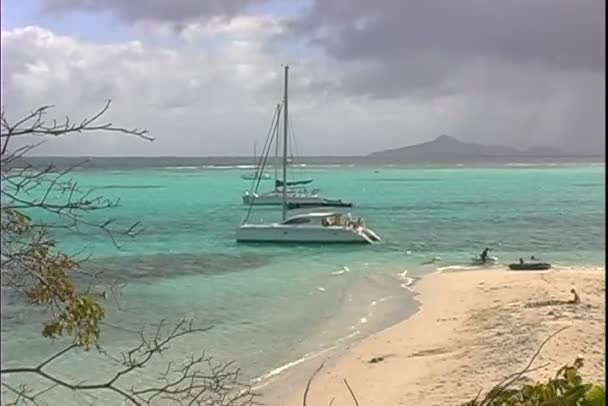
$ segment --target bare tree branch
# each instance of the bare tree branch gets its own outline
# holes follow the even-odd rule
[[[144,129],[127,129],[120,127],[116,127],[111,123],[100,124],[96,122],[108,111],[112,100],[108,100],[102,109],[89,118],[83,119],[79,124],[73,122],[66,116],[64,123],[58,123],[54,119],[52,124],[47,124],[44,117],[53,106],[47,105],[40,107],[11,126],[5,118],[5,114],[3,112],[1,124],[2,132],[0,137],[5,139],[2,149],[2,155],[6,152],[9,141],[12,137],[28,135],[49,136],[61,136],[68,135],[72,133],[79,133],[96,131],[111,132],[117,132],[136,136],[149,141],[155,139],[147,135],[148,131]]]
[[[497,397],[518,380],[526,373],[532,371],[531,367],[545,345],[554,337],[571,326],[564,326],[547,337],[541,344],[533,355],[524,369],[508,376],[493,387],[479,404],[479,406],[489,406]],[[544,365],[535,369],[541,368],[547,365]]]
[[[65,224],[59,224],[54,227],[74,228],[82,226],[99,228],[109,236],[115,247],[120,248],[115,236],[120,235],[132,237],[140,233],[139,223],[119,229],[112,226],[114,222],[95,223],[85,219],[84,215],[89,212],[116,207],[120,201],[107,199],[97,196],[91,196],[92,190],[82,191],[72,179],[64,178],[83,163],[78,163],[58,172],[50,165],[44,168],[35,168],[23,160],[25,156],[41,143],[28,144],[19,146],[12,151],[9,147],[12,138],[22,136],[58,136],[95,131],[108,132],[118,132],[133,135],[148,140],[154,140],[148,134],[148,130],[117,127],[111,123],[99,124],[99,120],[109,109],[111,103],[109,99],[102,109],[89,118],[85,118],[79,123],[74,123],[67,116],[64,123],[47,123],[46,115],[53,106],[47,105],[40,107],[13,124],[9,123],[3,110],[0,122],[1,128],[1,179],[4,186],[1,191],[2,203],[1,211],[12,210],[42,210],[55,215],[68,222]],[[30,196],[30,192],[35,192],[35,196]]]
[[[168,349],[170,343],[183,336],[207,331],[212,327],[202,328],[193,328],[192,323],[181,320],[164,338],[162,332],[163,322],[159,324],[153,336],[148,337],[141,331],[141,343],[122,354],[122,359],[110,355],[99,347],[100,354],[108,355],[110,360],[123,366],[110,378],[99,383],[77,383],[66,381],[45,370],[50,364],[78,347],[75,343],[58,352],[34,367],[3,368],[0,372],[1,375],[34,374],[56,385],[77,392],[111,391],[126,399],[133,405],[151,405],[154,400],[162,398],[178,404],[198,405],[211,404],[221,406],[237,406],[254,405],[256,396],[249,385],[240,381],[240,370],[233,367],[233,362],[223,363],[215,362],[212,358],[204,353],[197,357],[192,357],[180,365],[168,364],[167,369],[158,376],[159,385],[142,388],[126,387],[121,383],[121,379],[135,371],[146,367],[153,357]],[[27,400],[35,405],[35,396],[28,396],[24,388],[19,389],[7,386],[18,398]]]

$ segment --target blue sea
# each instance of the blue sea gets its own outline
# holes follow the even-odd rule
[[[439,268],[469,269],[471,259],[488,246],[499,259],[498,268],[532,254],[558,266],[605,266],[605,164],[534,164],[432,167],[365,166],[343,163],[334,165],[311,165],[291,170],[293,177],[312,177],[325,196],[354,202],[354,207],[347,209],[355,218],[361,216],[384,241],[372,246],[242,245],[235,242],[235,230],[247,212],[240,195],[251,186],[240,177],[251,168],[166,165],[123,167],[106,166],[77,170],[71,175],[82,187],[119,201],[116,208],[90,213],[90,222],[113,218],[117,227],[139,222],[143,231],[135,237],[117,237],[118,249],[104,232],[83,228],[80,233],[53,230],[62,251],[89,257],[82,269],[102,273],[102,280],[125,283],[119,295],[104,302],[108,315],[101,342],[108,350],[118,352],[138,342],[137,330],[164,320],[168,326],[182,318],[192,319],[197,327],[214,326],[207,332],[180,340],[165,357],[176,358],[206,350],[220,361],[236,360],[246,379],[261,381],[275,375],[285,365],[338,344],[363,337],[413,314],[418,305],[410,288],[417,279]],[[44,310],[24,305],[21,298],[4,288],[2,300],[2,356],[4,365],[33,364],[68,343],[62,340],[51,344],[40,336]],[[110,371],[97,354],[76,353],[52,366],[62,376],[93,380]],[[255,208],[251,215],[251,221],[270,221],[280,219],[280,208]],[[57,388],[48,395],[64,404],[82,404]],[[162,362],[147,371],[140,371],[137,379],[146,379]],[[270,189],[273,181],[265,181],[260,189]],[[99,362],[93,370],[91,358]]]

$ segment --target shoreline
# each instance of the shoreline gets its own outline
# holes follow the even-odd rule
[[[351,311],[352,302],[338,310],[330,320],[316,327],[317,331],[303,341],[322,344],[314,350],[308,346],[308,351],[299,351],[297,355],[281,364],[275,366],[254,378],[250,382],[257,393],[264,392],[270,387],[275,393],[277,383],[281,382],[287,377],[291,380],[294,375],[298,376],[305,371],[320,358],[333,358],[351,346],[373,335],[405,320],[416,314],[420,309],[420,301],[416,300],[417,292],[411,288],[422,279],[426,273],[409,276],[409,271],[403,270],[399,272],[395,269],[394,273],[383,275],[381,284],[385,290],[390,286],[392,291],[383,290],[383,296],[368,296],[369,302],[360,302],[356,311]],[[340,323],[343,334],[339,335],[333,342],[319,340],[316,336],[324,331],[336,329],[336,323]],[[365,294],[353,285],[349,285],[349,296]],[[369,287],[370,281],[363,282],[360,278],[358,283]],[[325,294],[326,289],[322,288],[321,294]],[[362,303],[366,303],[366,307],[361,307]],[[345,309],[349,314],[345,317]]]
[[[306,382],[323,362],[323,369],[314,377],[308,397],[309,404],[327,404],[335,397],[334,406],[351,405],[352,401],[342,379],[347,379],[362,404],[374,405],[395,404],[458,404],[473,398],[480,389],[488,389],[507,374],[523,368],[542,340],[563,325],[572,326],[547,343],[535,364],[548,363],[546,367],[529,374],[531,379],[551,376],[565,363],[571,362],[581,353],[586,361],[582,373],[587,379],[604,380],[605,268],[592,266],[560,266],[548,271],[510,271],[501,267],[475,270],[443,269],[423,276],[409,287],[420,307],[417,313],[381,330],[345,343],[338,343],[315,354],[308,354],[300,359],[275,369],[273,379],[260,384],[261,401],[268,405],[301,405]],[[575,286],[582,300],[580,305],[533,305],[548,300],[570,300],[570,285]],[[504,350],[497,354],[496,347]]]

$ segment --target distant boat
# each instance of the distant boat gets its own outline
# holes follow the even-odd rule
[[[302,179],[294,181],[287,181],[288,188],[287,193],[288,209],[293,209],[311,207],[352,207],[352,203],[346,202],[336,199],[328,199],[320,196],[318,189],[308,190],[302,186],[312,183],[313,179]],[[259,194],[255,193],[245,192],[243,196],[243,203],[249,205],[256,205],[260,206],[267,205],[274,205],[278,206],[283,204],[283,191],[282,193],[283,183],[281,180],[275,180],[275,189],[269,192]]]
[[[316,189],[309,191],[305,189],[291,189],[287,191],[287,206],[289,210],[303,208],[328,207],[352,207],[352,203],[343,201],[338,199],[329,199],[321,197]],[[279,206],[283,204],[283,194],[282,190],[274,190],[269,192],[259,194],[255,193],[245,192],[242,198],[244,204],[248,205],[265,206]]]
[[[379,236],[373,231],[365,226],[363,219],[352,220],[350,214],[346,215],[336,212],[316,212],[300,214],[287,218],[288,203],[292,200],[288,196],[286,185],[288,185],[287,176],[288,109],[288,68],[286,65],[285,70],[284,101],[284,116],[283,157],[282,161],[283,177],[281,185],[282,221],[277,223],[253,224],[247,222],[250,213],[236,231],[236,242],[277,243],[365,243],[370,244],[380,240]]]
[[[340,199],[331,199],[322,197],[319,193],[319,189],[315,188],[310,190],[305,187],[313,182],[312,178],[297,179],[291,180],[282,180],[278,179],[278,172],[279,166],[275,163],[274,167],[275,171],[275,182],[274,189],[270,191],[258,193],[257,189],[243,192],[242,199],[244,205],[269,206],[279,206],[283,205],[283,189],[286,189],[287,206],[289,210],[296,208],[327,207],[352,207],[352,203],[343,201]],[[275,130],[278,130],[278,123],[280,115],[281,106],[278,105],[275,112],[276,122]],[[267,158],[275,133],[270,136],[270,144],[263,155]],[[276,159],[279,159],[278,153],[279,146],[278,133],[274,145],[276,149]],[[293,162],[287,157],[284,161],[285,168]],[[261,159],[258,172],[262,171],[261,166],[267,159]],[[270,179],[270,176],[264,175],[264,179]],[[249,180],[258,180],[254,176]]]
[[[254,173],[255,174],[247,174],[241,175],[241,178],[245,180],[253,180],[257,179],[258,176]],[[272,177],[268,174],[264,173],[260,175],[261,180],[270,180],[271,178]]]
[[[262,180],[270,180],[271,178],[270,174],[264,173],[259,173],[258,175],[258,165],[256,157],[256,143],[254,143],[253,160],[254,166],[256,167],[256,171],[252,173],[248,174],[244,174],[240,177],[245,180],[253,180],[258,179],[258,177]]]

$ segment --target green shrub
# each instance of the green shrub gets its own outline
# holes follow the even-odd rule
[[[533,385],[527,384],[518,389],[508,387],[521,377],[525,371],[508,378],[496,386],[481,400],[475,399],[461,405],[462,406],[606,406],[605,386],[584,382],[579,371],[583,364],[582,358],[577,358],[573,365],[564,365],[557,373],[554,378],[550,378],[547,382],[539,382]]]

